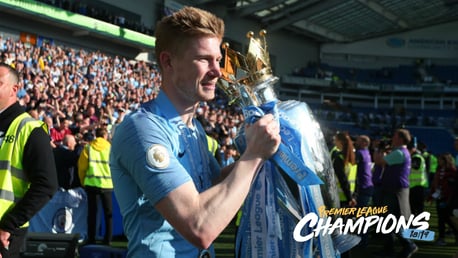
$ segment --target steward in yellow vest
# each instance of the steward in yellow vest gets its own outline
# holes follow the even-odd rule
[[[108,131],[104,128],[97,128],[95,134],[96,138],[84,147],[78,161],[78,172],[81,183],[83,185],[88,197],[88,244],[95,244],[97,228],[95,227],[97,219],[97,198],[100,197],[102,202],[105,224],[105,234],[103,243],[107,245],[111,244],[112,234],[112,199],[113,185],[111,176],[111,172],[109,164],[109,158],[111,149],[111,145],[108,140]]]
[[[19,88],[19,76],[13,68],[4,63],[0,63],[0,174],[0,253],[2,257],[20,257],[20,249],[24,242],[29,220],[50,200],[57,189],[57,177],[52,149],[50,143],[50,138],[47,132],[47,126],[42,122],[32,118],[17,101],[16,95]]]
[[[427,188],[429,184],[428,183],[426,167],[425,162],[426,164],[424,157],[418,152],[416,152],[412,154],[411,159],[412,159],[411,164],[411,172],[409,176],[410,189],[417,186],[420,186],[424,188]]]
[[[416,148],[421,154],[423,156],[425,163],[425,168],[427,176],[428,181],[428,185],[431,186],[434,179],[438,164],[437,157],[433,154],[429,152],[426,144],[422,142],[419,142],[417,147]]]
[[[408,146],[411,153],[411,170],[409,176],[409,184],[410,190],[409,197],[411,209],[412,214],[417,215],[424,211],[424,205],[426,193],[425,192],[428,187],[428,177],[426,169],[426,163],[425,159],[421,153],[413,146]]]
[[[344,172],[348,182],[350,192],[350,196],[352,196],[356,189],[357,166],[356,164],[347,163],[344,167]],[[346,197],[349,195],[345,193],[341,185],[340,180],[337,180],[337,184],[339,196],[340,201],[343,202],[351,200],[354,197]],[[344,158],[342,154],[337,154],[341,157],[338,157],[343,160],[343,158]]]
[[[340,200],[342,207],[347,206],[356,206],[356,201],[353,196],[355,190],[356,182],[357,166],[355,162],[355,158],[354,147],[353,143],[348,133],[342,132],[338,132],[334,137],[334,142],[335,148],[332,148],[331,152],[332,156],[331,157],[335,174],[337,178],[337,184]]]

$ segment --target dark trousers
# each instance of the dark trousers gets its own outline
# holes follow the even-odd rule
[[[412,214],[417,215],[423,212],[424,210],[425,192],[425,188],[421,186],[417,186],[410,188],[410,192],[409,197],[411,209]]]
[[[382,189],[382,204],[388,206],[388,214],[392,214],[396,217],[404,216],[407,220],[411,213],[410,209],[409,196],[409,188],[391,189]],[[384,250],[391,253],[394,253],[394,249],[396,237],[395,231],[391,233],[384,235],[385,241]],[[409,239],[403,238],[400,231],[397,235],[400,243],[404,248],[408,248],[413,245],[413,241]]]
[[[369,206],[369,204],[374,194],[374,187],[368,187],[366,188],[359,188],[357,192],[357,208],[365,207]],[[361,239],[360,246],[365,247],[368,245],[369,237],[368,233],[364,233],[366,234],[360,234]]]
[[[10,243],[7,251],[0,243],[0,253],[2,257],[3,258],[19,258],[20,256],[21,249],[23,248],[27,231],[27,228],[21,228],[14,231],[11,235],[9,239]]]
[[[112,239],[112,234],[113,228],[112,224],[113,222],[113,218],[112,189],[103,189],[95,187],[90,187],[86,186],[85,189],[87,194],[88,202],[88,216],[87,220],[88,226],[88,243],[95,243],[96,237],[96,226],[98,206],[97,205],[97,199],[100,198],[102,204],[104,216],[105,224],[105,235],[103,241],[106,244],[110,243]]]
[[[455,236],[455,239],[458,240],[458,230],[453,222],[451,221],[450,216],[452,215],[452,211],[451,210],[445,201],[437,200],[436,203],[436,207],[438,218],[439,239],[440,238],[445,238],[445,230],[446,224],[449,225],[453,232]]]

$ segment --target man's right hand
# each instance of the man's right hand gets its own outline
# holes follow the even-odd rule
[[[259,156],[264,160],[269,159],[277,151],[281,141],[280,132],[280,127],[279,123],[272,114],[266,114],[253,124],[246,124],[245,130],[245,134],[247,145],[246,154],[250,153],[250,155]]]
[[[11,235],[10,233],[1,229],[0,230],[0,243],[3,248],[7,250],[8,250],[10,242],[9,239]],[[1,252],[0,254],[0,258],[2,258]]]

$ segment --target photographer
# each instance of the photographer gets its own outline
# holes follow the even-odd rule
[[[379,185],[380,194],[379,198],[380,204],[388,206],[389,213],[397,217],[403,216],[407,218],[411,215],[409,200],[409,176],[411,164],[411,157],[407,145],[411,140],[410,132],[406,129],[398,129],[394,131],[391,141],[391,151],[386,154],[380,151],[374,152],[374,162],[381,170]],[[382,250],[375,255],[377,256],[390,256],[394,255],[395,241],[396,234],[394,232],[384,236],[386,240]],[[403,247],[399,257],[409,257],[418,250],[418,247],[414,244],[412,240],[404,238],[399,232],[398,238]]]

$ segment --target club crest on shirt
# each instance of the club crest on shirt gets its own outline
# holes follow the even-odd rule
[[[161,169],[168,167],[170,160],[169,154],[167,150],[163,145],[157,144],[152,144],[154,145],[150,146],[147,152],[146,157],[147,161],[149,165],[156,168]]]

